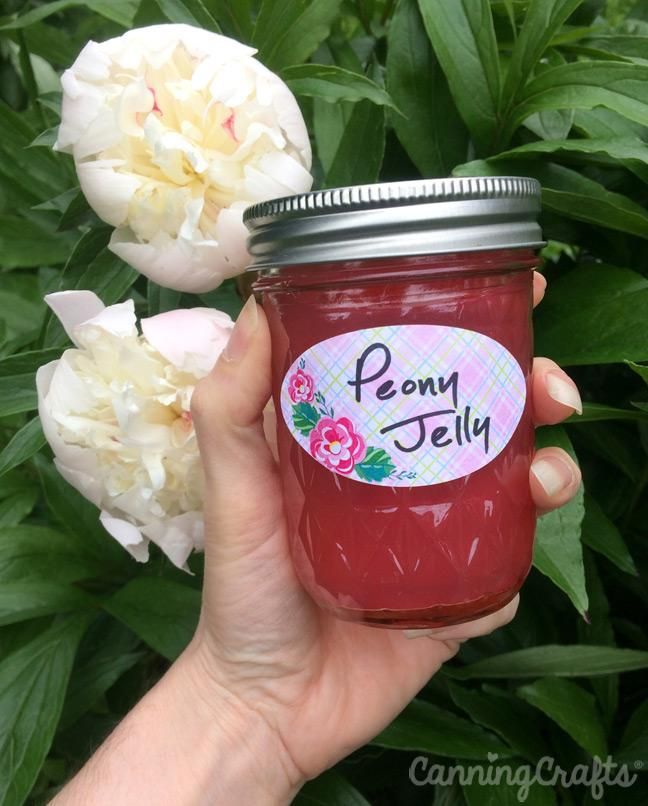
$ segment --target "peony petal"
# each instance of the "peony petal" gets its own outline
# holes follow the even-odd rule
[[[73,73],[76,78],[85,81],[100,81],[108,78],[110,71],[110,58],[102,45],[90,40],[83,48],[77,57],[72,68],[63,74]]]
[[[91,392],[81,378],[76,375],[73,366],[75,350],[66,350],[59,361],[51,379],[46,400],[49,407],[55,416],[81,413],[94,406],[94,399]]]
[[[199,377],[203,377],[212,369],[229,338],[233,325],[231,318],[223,312],[205,308],[173,310],[140,321],[143,334],[149,343],[162,355],[176,367],[192,373]]]
[[[97,507],[100,507],[104,496],[104,491],[99,470],[95,468],[96,475],[92,475],[81,470],[70,467],[56,458],[54,463],[59,473],[65,480],[88,500]],[[79,456],[83,452],[85,461],[89,464],[97,465],[93,452],[86,449],[78,449]],[[63,451],[66,455],[71,452]]]
[[[67,445],[61,437],[50,405],[49,394],[52,382],[60,362],[54,361],[40,367],[36,375],[36,383],[38,398],[38,410],[44,434],[55,455],[55,465],[64,478],[95,505],[100,506],[103,488],[100,479],[101,475],[99,471],[96,455],[91,451],[78,446]]]
[[[258,163],[258,167],[278,182],[290,189],[291,193],[298,193],[303,192],[304,187],[310,188],[312,178],[310,174],[297,160],[282,152],[274,152],[263,155]]]
[[[161,286],[196,294],[205,293],[216,288],[226,279],[240,273],[242,267],[230,264],[220,245],[215,241],[198,242],[189,242],[171,238],[161,233],[157,243],[140,243],[134,240],[132,233],[125,229],[117,229],[112,235],[109,247],[112,251],[140,272]]]
[[[243,211],[248,204],[236,204],[227,209],[222,210],[218,216],[215,227],[215,235],[223,254],[231,266],[238,272],[245,268],[250,263],[250,257],[247,247],[247,240],[248,232],[242,220]]]
[[[120,226],[127,220],[129,206],[136,191],[144,184],[144,180],[132,173],[115,170],[119,165],[117,161],[102,160],[77,164],[77,173],[82,190],[88,202],[92,208],[102,220],[116,227]]]
[[[77,173],[80,166],[86,164],[81,161],[89,157],[94,157],[119,144],[123,138],[121,131],[115,125],[115,112],[109,107],[100,107],[93,118],[79,133],[72,150],[77,166]],[[91,110],[87,109],[85,114],[90,114]]]
[[[62,324],[68,336],[75,344],[74,329],[80,324],[98,315],[105,307],[97,295],[87,290],[80,290],[76,291],[68,291],[56,292],[46,295],[44,300]]]
[[[142,534],[138,528],[129,522],[112,516],[103,510],[100,515],[100,521],[108,533],[113,537],[139,562],[146,562],[149,557],[149,542]]]
[[[72,71],[68,70],[63,75],[61,81],[64,92],[62,104],[62,121],[58,131],[58,136],[54,149],[73,153],[73,146],[87,130],[98,115],[104,104],[104,93],[92,85],[78,81]]]
[[[294,194],[294,190],[276,178],[256,168],[249,164],[245,165],[245,179],[246,197],[252,202],[259,202],[269,198],[273,198],[286,196]]]
[[[189,571],[186,562],[193,549],[202,550],[204,541],[204,530],[202,514],[198,512],[188,512],[170,519],[155,521],[144,526],[142,531],[152,542],[156,543],[175,565],[182,570]]]
[[[123,302],[105,308],[94,316],[78,325],[74,330],[77,338],[82,344],[87,338],[93,340],[90,329],[97,328],[120,338],[137,336],[134,301],[130,299]]]

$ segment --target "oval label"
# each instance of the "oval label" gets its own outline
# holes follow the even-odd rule
[[[435,325],[399,325],[353,331],[327,339],[309,348],[293,363],[284,378],[281,391],[281,410],[288,428],[302,448],[329,471],[360,482],[395,487],[426,486],[455,480],[487,465],[505,448],[520,421],[526,400],[526,381],[520,365],[504,346],[484,334],[465,329]]]

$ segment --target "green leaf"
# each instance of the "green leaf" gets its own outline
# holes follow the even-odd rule
[[[389,95],[384,89],[367,77],[334,65],[304,64],[285,68],[282,72],[282,76],[292,91],[298,95],[313,96],[331,102],[336,102],[341,100],[354,102],[369,100],[376,104],[394,107],[394,103]]]
[[[530,115],[548,109],[591,109],[602,106],[644,125],[648,125],[648,66],[606,61],[578,61],[559,66],[543,72],[526,86],[520,102],[512,111],[509,124],[503,131],[501,142],[507,143],[512,133]]]
[[[52,583],[71,582],[101,576],[106,570],[106,560],[99,557],[94,558],[82,539],[76,539],[50,528],[29,524],[0,530],[0,591],[6,583],[22,581],[26,583],[46,580]]]
[[[110,617],[105,616],[96,620],[88,631],[80,645],[77,660],[71,675],[64,706],[58,730],[64,730],[95,705],[104,693],[127,671],[145,656],[139,640],[132,631]]]
[[[471,765],[471,768],[476,770],[481,767],[484,781],[495,781],[484,786],[478,774],[465,776],[468,780],[462,787],[467,806],[519,806],[523,792],[525,806],[555,806],[556,802],[554,789],[539,782],[534,782],[528,766],[514,760],[496,761],[483,765]],[[528,789],[521,783],[531,779],[531,784]]]
[[[513,698],[493,697],[492,694],[467,688],[450,682],[448,687],[451,698],[456,706],[466,712],[474,722],[496,733],[518,754],[535,763],[546,753],[546,747],[538,731],[525,712],[527,708]]]
[[[617,113],[603,107],[599,107],[591,110],[576,110],[574,116],[574,128],[585,136],[594,139],[644,139],[646,129],[642,125],[628,119]]]
[[[45,438],[38,418],[34,418],[16,432],[0,454],[0,477],[12,469],[25,462],[45,445]]]
[[[0,588],[0,626],[28,620],[42,616],[91,609],[94,605],[94,600],[80,589],[60,583],[40,580],[36,582],[27,582],[22,580],[15,582],[4,582]]]
[[[313,116],[314,152],[321,165],[324,175],[328,172],[338,150],[352,112],[357,104],[349,102],[330,103],[316,97],[313,101]]]
[[[389,454],[385,450],[368,447],[365,458],[360,462],[355,465],[354,469],[358,476],[365,481],[374,482],[380,481],[386,478],[396,469]]]
[[[599,34],[591,38],[588,38],[583,41],[583,45],[623,57],[635,59],[645,63],[648,58],[648,36],[619,34]]]
[[[252,0],[209,0],[209,9],[218,22],[224,33],[246,43],[251,41],[254,25],[254,20],[252,6]]]
[[[0,142],[0,175],[5,191],[17,192],[27,208],[64,191],[69,186],[71,179],[64,164],[50,149],[36,148],[28,148],[38,133],[28,122],[27,116],[17,112],[0,99],[0,118],[3,124],[2,135]]]
[[[57,227],[57,232],[61,232],[79,227],[88,224],[93,224],[98,220],[95,214],[91,209],[82,191],[77,190],[70,199],[63,211]]]
[[[19,375],[6,378],[0,378],[0,417],[23,412],[31,411],[37,408],[37,399],[34,375],[30,374],[27,375]]]
[[[140,274],[132,268],[113,253],[106,249],[95,258],[80,277],[75,285],[76,289],[87,289],[95,292],[106,306],[111,305],[120,300],[138,278]]]
[[[85,618],[59,622],[30,642],[0,661],[0,713],[2,717],[2,732],[0,736],[0,805],[5,806],[17,806],[25,801],[47,756],[62,709],[65,693],[76,650],[86,624]]]
[[[18,525],[31,513],[38,499],[38,489],[28,488],[19,491],[13,495],[6,498],[0,503],[0,530]]]
[[[648,652],[604,646],[578,645],[542,645],[492,656],[460,668],[445,667],[446,672],[459,679],[503,678],[508,679],[545,676],[568,677],[597,676],[639,670],[648,668]]]
[[[397,100],[403,115],[393,115],[391,121],[398,138],[423,177],[447,176],[455,165],[465,160],[468,147],[468,132],[454,104],[447,82],[423,28],[417,0],[400,0],[389,28],[386,70],[387,91]]]
[[[544,208],[584,222],[648,238],[648,214],[644,208],[624,195],[607,190],[603,185],[564,166],[530,160],[526,162],[515,160],[491,160],[470,162],[455,169],[454,174],[463,176],[508,174],[535,177],[542,185],[542,202]]]
[[[293,802],[293,806],[370,806],[369,802],[343,777],[333,770],[329,770],[314,780],[309,781],[301,790]]]
[[[633,172],[642,180],[648,182],[648,145],[638,138],[615,139],[586,139],[550,140],[528,143],[497,155],[491,160],[498,161],[504,159],[527,159],[537,155],[550,154],[574,162],[591,163],[615,167],[622,166]]]
[[[278,71],[290,65],[298,65],[308,59],[317,48],[328,36],[333,22],[338,15],[342,0],[263,0],[257,18],[252,39],[253,45],[258,48],[258,59],[272,71]]]
[[[148,279],[147,286],[148,315],[152,316],[175,309],[178,305],[181,296],[181,292],[161,287],[152,281]]]
[[[613,423],[589,423],[581,425],[574,421],[572,433],[583,440],[581,444],[584,444],[589,452],[596,454],[625,474],[632,482],[638,482],[642,475],[644,467],[644,456],[640,446],[634,438],[634,432],[621,424]]]
[[[636,762],[643,762],[643,768],[648,762],[648,701],[644,701],[633,712],[628,720],[621,740],[619,749],[614,753],[614,761],[620,764],[627,763],[634,766]]]
[[[636,373],[648,384],[648,366],[641,365],[636,363],[632,361],[625,361],[626,364]]]
[[[607,745],[604,728],[593,696],[587,692],[579,685],[571,681],[557,678],[545,678],[517,689],[518,695],[544,713],[555,722],[592,756],[597,756],[601,759],[607,757]]]
[[[103,226],[99,226],[89,230],[81,236],[73,248],[64,267],[57,290],[70,290],[81,287],[78,284],[90,264],[105,250],[109,242],[111,234],[111,228]],[[45,334],[45,342],[48,347],[55,345],[59,347],[66,343],[67,337],[61,325],[51,312],[48,312]]]
[[[163,578],[140,577],[131,581],[104,604],[105,609],[131,629],[146,643],[169,660],[174,660],[184,649],[191,639],[197,626],[200,607],[201,596],[199,591]]]
[[[229,314],[231,318],[235,320],[242,309],[243,301],[238,291],[235,280],[225,280],[218,288],[210,292],[199,295],[200,300],[206,305]]]
[[[575,414],[570,417],[566,422],[577,424],[589,422],[616,420],[621,420],[642,421],[646,419],[645,412],[629,409],[622,409],[601,404],[587,403],[583,403],[583,411],[581,415]]]
[[[60,290],[84,289],[95,292],[107,307],[119,301],[139,277],[139,273],[106,248],[94,253],[88,264],[79,260],[81,255],[95,250],[97,245],[105,239],[104,228],[92,238],[93,229],[78,243],[63,272]],[[59,322],[51,317],[46,332],[46,341],[49,346],[62,346],[67,342],[68,338]]]
[[[583,0],[531,0],[512,52],[504,83],[503,96],[505,103],[512,104],[526,83],[555,34],[576,8],[581,4]]]
[[[562,365],[620,362],[629,359],[636,361],[648,360],[648,320],[645,313],[648,308],[648,280],[632,270],[604,264],[589,263],[564,274],[552,283],[544,300],[535,315],[538,353],[552,358]]]
[[[448,2],[444,0],[418,0],[425,28],[445,75],[458,110],[470,131],[480,152],[488,150],[492,142],[497,123],[500,100],[500,68],[491,10],[488,0],[463,0],[459,2]]]
[[[588,623],[584,620],[577,622],[577,633],[580,643],[601,646],[601,645],[616,646],[615,634],[610,618],[610,607],[606,592],[594,558],[592,552],[587,551],[584,555],[587,585],[590,602]],[[609,729],[614,721],[619,702],[619,675],[611,675],[604,677],[595,677],[590,679],[589,683],[599,703],[605,726]]]
[[[125,28],[131,27],[139,5],[139,0],[86,0],[86,2],[80,4],[88,6],[93,11],[109,20],[113,21]]]
[[[548,140],[564,139],[568,137],[574,121],[575,110],[569,109],[560,110],[550,109],[535,114],[527,118],[524,122],[524,127],[536,134],[540,138]],[[539,74],[558,65],[563,64],[567,61],[559,51],[554,50],[547,52],[546,56],[535,66],[535,73]]]
[[[320,415],[313,405],[305,402],[301,402],[293,405],[293,425],[303,436],[308,436],[320,419]]]
[[[183,23],[200,27],[213,31],[220,32],[220,28],[217,21],[202,0],[156,0],[160,9],[170,22],[175,23]]]
[[[4,378],[17,375],[35,374],[39,367],[60,357],[60,349],[45,349],[25,352],[12,355],[0,360],[0,378]]]
[[[43,306],[35,303],[30,299],[26,298],[26,294],[0,290],[0,325],[2,332],[11,338],[20,336],[20,345],[24,344],[26,340],[30,341],[37,336],[43,317]],[[2,283],[6,283],[7,275],[5,275]],[[12,278],[17,275],[8,275]],[[13,347],[11,351],[17,348]]]
[[[423,700],[414,699],[404,710],[387,728],[371,742],[375,745],[396,750],[424,751],[438,756],[477,759],[486,759],[489,753],[496,753],[502,757],[510,756],[512,751],[495,736],[471,722]]]
[[[582,526],[582,532],[583,542],[595,551],[604,556],[622,571],[635,576],[639,576],[633,559],[629,552],[619,531],[615,525],[605,514],[596,500],[590,496],[585,496],[585,515]]]
[[[385,149],[385,115],[384,108],[376,105],[369,101],[361,101],[354,106],[326,176],[325,187],[335,187],[376,182],[378,178]]]
[[[33,25],[54,14],[76,6],[88,7],[97,13],[125,27],[131,26],[137,7],[137,0],[54,0],[36,8],[0,26],[0,30],[20,29]]]
[[[582,483],[575,496],[565,505],[544,515],[538,520],[534,548],[534,566],[549,578],[558,587],[565,592],[580,613],[584,614],[588,606],[581,539],[581,525],[584,515],[584,493]],[[575,458],[573,448],[564,428],[557,426],[540,428],[537,435],[537,447],[557,446],[565,450]]]
[[[135,561],[104,529],[99,520],[99,510],[64,480],[53,464],[42,455],[37,455],[35,458],[50,517],[54,521],[58,521],[62,529],[74,541],[71,545],[82,547],[84,556],[94,564],[85,571],[91,575],[104,574],[122,575],[131,573],[135,565]],[[91,568],[96,568],[99,563],[99,569],[92,572]]]

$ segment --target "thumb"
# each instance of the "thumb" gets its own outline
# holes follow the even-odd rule
[[[226,347],[211,373],[197,384],[192,397],[192,414],[197,434],[204,474],[204,504],[206,535],[206,553],[216,550],[210,545],[210,535],[216,535],[219,551],[234,551],[249,550],[251,542],[259,542],[276,527],[281,515],[281,496],[275,463],[265,438],[263,427],[263,411],[271,392],[271,350],[269,329],[262,309],[251,296],[241,311]]]

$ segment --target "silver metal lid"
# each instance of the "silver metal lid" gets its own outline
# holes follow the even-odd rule
[[[248,247],[253,260],[247,270],[302,264],[510,248],[540,248],[544,243],[537,219],[540,209],[540,185],[535,179],[520,177],[456,177],[353,186],[312,192],[270,200],[245,209],[243,220],[250,232]]]

